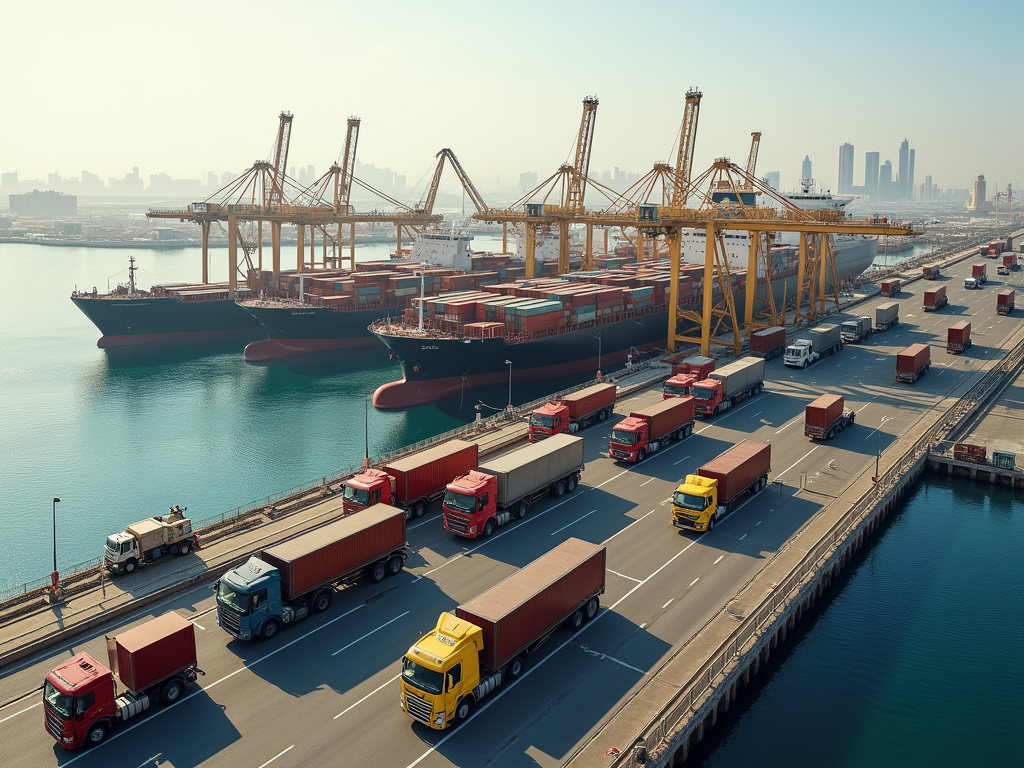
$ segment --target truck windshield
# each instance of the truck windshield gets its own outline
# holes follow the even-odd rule
[[[691,391],[692,395],[698,400],[706,401],[714,398],[715,390],[711,389],[694,386]]]
[[[246,593],[238,592],[223,579],[218,583],[217,601],[244,615],[249,614],[249,599]]]
[[[403,679],[412,686],[429,693],[436,694],[441,693],[444,678],[441,672],[428,669],[405,657],[403,661]]]
[[[848,322],[841,325],[841,329],[849,333],[856,334],[858,331],[858,323],[852,322]]]
[[[44,690],[44,700],[53,710],[62,716],[67,720],[71,719],[73,707],[74,698],[57,690],[49,680],[46,680]]]
[[[636,438],[636,433],[622,430],[614,429],[612,433],[611,441],[617,443],[625,445],[634,445]]]
[[[803,348],[802,346],[788,346],[785,351],[786,356],[798,357],[802,356]]]
[[[673,499],[675,506],[695,511],[703,511],[705,508],[705,498],[701,496],[690,495],[679,491],[675,491]]]
[[[461,510],[467,512],[474,512],[476,504],[474,496],[446,490],[443,503],[447,508]]]
[[[683,396],[687,394],[687,388],[685,385],[673,384],[666,384],[664,390],[665,394],[676,396]]]
[[[366,506],[369,501],[369,491],[355,488],[346,484],[344,492],[344,500],[361,506]]]
[[[106,548],[116,554],[119,552],[119,545],[117,541],[112,537],[108,537],[106,541]]]
[[[529,424],[535,426],[543,427],[549,429],[553,427],[553,416],[541,415],[535,413],[531,413]]]

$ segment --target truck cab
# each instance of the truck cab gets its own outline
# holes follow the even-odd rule
[[[807,339],[795,339],[792,345],[787,346],[784,356],[784,365],[791,367],[805,368],[817,359],[818,353],[813,352],[813,345],[811,341]]]
[[[343,499],[343,511],[345,515],[362,510],[379,503],[396,506],[393,501],[396,491],[396,479],[380,469],[370,468],[346,481]]]
[[[165,554],[186,555],[198,545],[198,537],[193,533],[190,519],[183,516],[187,508],[174,505],[167,515],[155,516],[127,526],[124,531],[108,536],[105,543],[104,564],[113,573],[130,573]]]
[[[529,438],[531,442],[565,432],[576,432],[570,425],[570,416],[569,409],[566,405],[554,402],[548,402],[531,413],[529,421]]]
[[[673,376],[666,381],[663,392],[663,399],[686,396],[691,393],[690,389],[697,381],[697,377],[689,373],[680,373]]]
[[[702,415],[713,415],[718,407],[722,404],[724,396],[724,383],[719,380],[709,378],[695,383],[691,388],[691,393],[695,399],[695,411]]]
[[[46,730],[66,749],[76,749],[88,741],[97,743],[105,738],[109,720],[116,714],[115,697],[115,684],[112,672],[86,653],[81,653],[58,666],[46,676],[43,688],[44,717]],[[99,737],[93,736],[99,728]]]
[[[490,520],[496,516],[497,504],[497,478],[493,475],[472,469],[468,474],[456,478],[446,486],[443,503],[443,517],[445,530],[472,537],[479,535],[489,536],[488,525],[491,532],[496,524]]]
[[[246,563],[225,573],[215,585],[216,593],[218,623],[226,631],[238,639],[248,639],[260,636],[268,618],[278,616],[285,623],[304,617],[306,613],[293,606],[283,607],[281,587],[281,575],[279,570],[253,555]]]
[[[677,488],[673,495],[673,519],[675,525],[700,531],[711,530],[719,517],[718,508],[718,480],[706,478],[696,475],[687,475],[684,483]]]
[[[971,277],[964,280],[964,289],[975,289],[979,288],[979,281],[975,278]]]
[[[421,638],[402,658],[401,707],[410,717],[438,730],[442,730],[467,718],[476,699],[484,693],[476,690],[481,680],[480,655],[484,648],[483,630],[472,623],[446,611],[440,615],[434,631]]]
[[[1010,275],[1010,267],[1003,265],[999,265],[997,268],[997,275]]]
[[[609,453],[611,458],[620,459],[633,462],[637,460],[637,456],[642,449],[646,449],[650,438],[648,421],[630,416],[618,423],[613,429],[610,440]]]
[[[870,333],[872,325],[871,318],[864,316],[858,316],[850,320],[845,321],[840,324],[841,334],[841,338],[843,342],[860,342],[866,340]]]

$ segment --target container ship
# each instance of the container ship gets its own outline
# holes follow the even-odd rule
[[[138,289],[135,283],[135,257],[129,257],[129,281],[127,285],[120,285],[108,294],[74,292],[70,299],[102,333],[96,346],[106,348],[192,341],[236,340],[241,344],[263,337],[267,334],[257,319],[228,296],[228,283],[156,285],[148,291]],[[244,297],[248,292],[247,287],[240,287],[236,292]]]
[[[373,395],[374,406],[383,409],[400,409],[459,395],[474,387],[560,376],[592,374],[601,366],[610,367],[624,362],[631,353],[665,346],[668,317],[669,263],[625,264],[626,257],[610,254],[595,257],[595,263],[607,269],[572,273],[555,280],[537,279],[483,287],[482,291],[451,293],[422,300],[422,324],[419,305],[406,311],[400,321],[379,321],[370,328],[402,365],[403,379],[380,386]],[[875,238],[847,240],[845,245],[837,238],[835,245],[836,276],[840,281],[861,274],[873,261],[876,245]],[[777,304],[796,293],[798,251],[790,245],[775,246],[771,253],[772,291]],[[679,281],[680,308],[701,311],[704,265],[683,263]],[[740,263],[746,264],[746,247],[736,243],[728,256],[737,306],[742,306],[748,284]],[[764,275],[748,283],[765,284]]]

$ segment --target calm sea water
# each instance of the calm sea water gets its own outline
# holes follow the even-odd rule
[[[125,525],[181,503],[195,520],[205,518],[359,463],[364,453],[366,398],[377,386],[400,377],[400,368],[388,359],[384,346],[344,361],[289,369],[245,364],[240,347],[203,349],[204,355],[170,350],[100,350],[94,345],[100,333],[68,299],[73,289],[107,288],[127,279],[128,250],[0,244],[0,330],[0,560],[0,590],[48,575],[52,567],[52,498],[57,496],[57,559],[60,570],[102,554],[104,538]],[[369,448],[371,457],[472,421],[476,399],[501,407],[509,401],[506,387],[479,391],[470,399],[393,412],[368,411]],[[201,279],[200,251],[191,247],[177,251],[136,251],[139,285]],[[513,386],[513,402],[526,402],[565,385],[564,379]],[[211,280],[227,279],[226,250],[211,256]],[[359,259],[386,258],[391,246],[359,246]],[[500,250],[500,239],[476,238],[473,247]]]
[[[773,657],[770,676],[727,717],[693,762],[711,768],[738,766],[821,766],[878,768],[916,766],[1021,766],[1024,762],[1019,733],[1024,721],[1024,567],[1024,500],[1007,490],[964,480],[931,479],[916,490],[877,541],[855,564],[823,607],[798,632],[799,639]]]

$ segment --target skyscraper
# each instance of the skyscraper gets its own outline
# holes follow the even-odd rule
[[[853,184],[854,150],[854,146],[847,142],[840,146],[839,162],[838,191],[841,194],[847,194],[852,192]]]
[[[865,155],[865,190],[866,194],[872,197],[877,197],[879,190],[879,166],[880,156],[878,152],[867,152]]]
[[[878,186],[878,198],[884,200],[893,198],[892,189],[892,164],[890,160],[886,160],[884,164],[880,167]]]
[[[914,179],[915,157],[916,151],[913,149],[909,149],[909,164],[907,181],[909,193],[908,198],[912,198],[915,187],[914,186]]]
[[[909,143],[907,139],[904,139],[900,146],[898,164],[898,174],[897,179],[899,183],[897,192],[896,199],[907,199],[912,191],[912,187],[909,183]]]
[[[772,188],[777,191],[780,189],[780,171],[770,171],[765,173],[763,180]]]
[[[805,179],[809,180],[813,178],[812,169],[812,164],[809,158],[806,154],[802,164],[801,179]]]

